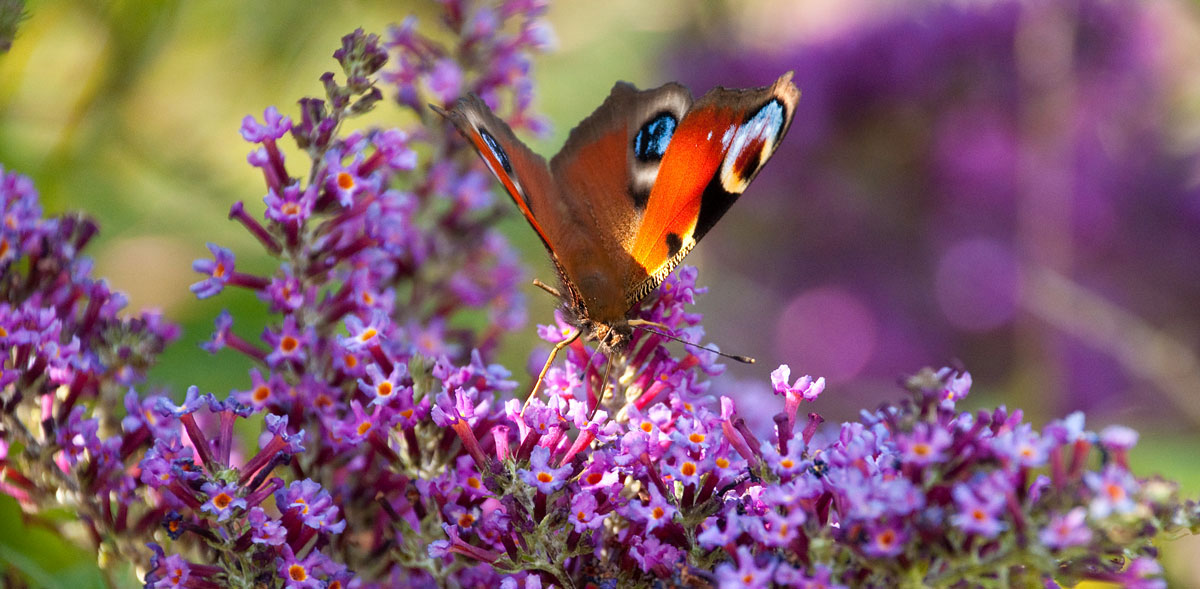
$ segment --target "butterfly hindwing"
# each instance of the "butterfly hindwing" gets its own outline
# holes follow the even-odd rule
[[[656,287],[736,200],[770,157],[788,130],[800,95],[788,72],[772,85],[760,88],[732,90],[719,87],[710,91],[695,103],[675,130],[665,151],[641,221],[629,252],[645,277],[639,280],[636,271],[626,282],[626,298],[632,306]]]

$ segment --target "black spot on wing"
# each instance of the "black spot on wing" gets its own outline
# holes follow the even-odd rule
[[[731,193],[725,190],[721,182],[720,175],[713,176],[701,197],[701,205],[696,227],[692,237],[694,241],[698,242],[732,205],[737,199],[739,194]]]
[[[628,188],[628,193],[632,201],[634,207],[639,210],[644,210],[648,202],[652,186],[640,187],[636,186],[636,183],[631,182],[630,186]]]
[[[682,246],[682,241],[679,235],[675,233],[668,233],[666,236],[665,241],[668,248],[668,258],[674,258],[675,256],[680,250]]]
[[[677,127],[678,121],[672,113],[663,111],[654,116],[640,128],[634,137],[632,147],[635,158],[643,162],[656,162],[661,160]]]
[[[488,147],[492,154],[500,163],[505,172],[511,174],[513,172],[510,161],[506,153],[497,140],[487,131],[479,127],[479,132],[485,143]]]

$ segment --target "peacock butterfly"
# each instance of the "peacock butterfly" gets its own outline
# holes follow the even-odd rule
[[[569,319],[579,329],[553,349],[547,367],[558,350],[580,336],[597,341],[604,352],[622,351],[635,326],[656,325],[629,317],[639,302],[655,289],[731,206],[774,152],[789,128],[800,94],[789,71],[769,86],[747,89],[714,88],[694,103],[689,90],[674,82],[644,92],[625,82],[616,83],[607,99],[571,132],[561,151],[548,162],[530,150],[477,95],[460,98],[450,111],[432,107],[454,123],[462,135],[470,141],[545,245],[561,279],[562,291],[541,285],[563,301]]]

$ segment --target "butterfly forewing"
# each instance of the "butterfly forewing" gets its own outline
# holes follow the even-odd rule
[[[534,153],[518,139],[507,124],[496,116],[478,96],[470,95],[458,100],[452,111],[437,111],[452,121],[460,131],[473,145],[490,170],[504,187],[523,215],[537,233],[557,264],[559,259],[556,252],[562,245],[569,228],[562,210],[563,206],[545,159]]]
[[[600,240],[602,249],[630,251],[658,173],[659,165],[674,132],[692,103],[690,91],[677,84],[668,84],[652,90],[639,91],[630,84],[618,82],[604,103],[572,130],[562,149],[550,162],[551,171],[567,204]]]

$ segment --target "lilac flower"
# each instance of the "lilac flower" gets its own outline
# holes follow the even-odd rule
[[[283,115],[272,105],[264,111],[263,124],[258,123],[252,116],[248,115],[243,119],[241,130],[242,137],[247,141],[253,143],[261,143],[267,140],[277,140],[283,137],[292,127],[292,122],[290,118]]]
[[[250,524],[252,532],[252,542],[256,544],[265,544],[273,546],[280,546],[286,541],[286,531],[279,520],[269,518],[261,507],[253,507],[247,516],[247,520]]]
[[[226,484],[206,483],[200,488],[208,497],[208,501],[202,506],[202,511],[215,515],[218,521],[225,521],[233,515],[234,510],[245,509],[247,505],[245,499],[239,497],[239,487],[234,484]]]
[[[756,560],[747,547],[739,547],[736,560],[737,564],[725,563],[717,567],[716,572],[718,586],[724,588],[770,588],[773,575],[773,564],[769,561],[766,567],[757,565]]]
[[[262,339],[269,345],[271,350],[267,355],[265,359],[269,366],[277,367],[285,362],[302,363],[312,345],[314,336],[311,327],[300,329],[296,324],[295,317],[289,316],[283,322],[281,329],[277,332],[269,328],[263,331]]]
[[[319,577],[326,566],[327,559],[316,549],[310,550],[303,559],[297,558],[290,547],[285,544],[282,548],[282,555],[276,559],[276,567],[278,574],[278,578],[284,580],[284,586],[290,589],[324,589],[326,583]]]
[[[1090,543],[1092,539],[1092,530],[1086,526],[1087,510],[1081,506],[1072,509],[1065,514],[1059,514],[1052,517],[1047,525],[1039,533],[1039,539],[1044,545],[1053,550],[1061,550]]]
[[[632,501],[625,507],[624,514],[631,520],[645,525],[645,533],[649,533],[656,529],[672,522],[677,510],[655,487],[651,485],[648,489],[649,495],[649,501],[644,503],[637,500]]]
[[[209,242],[208,247],[215,258],[211,260],[199,259],[193,263],[193,270],[208,276],[205,280],[194,284],[189,288],[199,299],[208,298],[221,292],[234,276],[235,266],[235,258],[233,252]]]
[[[373,397],[369,405],[376,405],[385,404],[400,397],[399,392],[403,387],[402,380],[407,374],[407,368],[403,365],[396,364],[386,377],[377,364],[369,364],[366,369],[369,380],[359,379],[358,384],[360,390]]]
[[[953,496],[957,510],[955,514],[951,516],[951,521],[956,527],[969,534],[977,534],[986,538],[994,537],[1006,528],[1007,524],[1000,519],[1005,503],[1005,498],[1003,494],[988,493],[978,493],[971,485],[964,483],[960,483],[953,488]]]
[[[871,526],[867,533],[868,538],[863,547],[865,553],[874,557],[894,557],[903,552],[909,539],[908,533],[897,522],[886,522]]]
[[[922,466],[940,462],[944,459],[944,451],[948,449],[952,440],[949,432],[943,428],[922,423],[918,423],[911,434],[897,436],[898,448],[901,452],[906,463]]]
[[[667,568],[681,561],[684,555],[678,548],[668,543],[663,542],[653,536],[647,536],[630,548],[630,555],[644,571],[651,571],[657,568]]]
[[[595,529],[602,525],[608,514],[601,515],[596,512],[597,500],[593,494],[584,492],[575,495],[571,502],[570,517],[570,522],[576,532],[581,533],[587,530]]]
[[[1086,484],[1093,494],[1089,507],[1091,517],[1097,519],[1103,519],[1115,514],[1127,514],[1134,510],[1136,506],[1134,496],[1137,491],[1137,483],[1129,472],[1114,465],[1109,465],[1101,473],[1091,472],[1084,473],[1083,477]]]
[[[1024,468],[1035,468],[1044,465],[1047,459],[1046,446],[1033,430],[1031,424],[1024,424],[1016,429],[1006,432],[997,437],[993,446],[1000,455]]]
[[[281,194],[271,189],[264,198],[266,206],[266,218],[290,228],[297,228],[302,224],[312,215],[315,204],[315,194],[311,189],[302,191],[299,184],[293,183],[283,188]]]
[[[540,493],[548,495],[561,488],[565,485],[572,469],[568,466],[553,468],[549,467],[550,452],[547,448],[539,446],[533,450],[529,469],[519,469],[518,472],[522,480],[527,484],[536,488]]]

